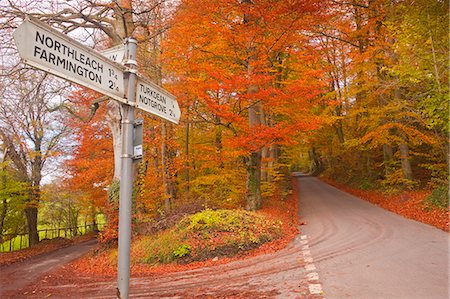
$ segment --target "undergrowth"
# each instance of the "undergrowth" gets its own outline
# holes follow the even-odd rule
[[[215,257],[233,255],[239,252],[255,248],[265,243],[280,237],[282,233],[281,222],[270,220],[266,217],[255,213],[242,210],[213,210],[207,209],[201,212],[185,217],[171,229],[165,231],[153,236],[143,237],[133,245],[133,251],[138,252],[142,262],[154,265],[174,262],[185,263],[204,260]]]
[[[425,204],[429,206],[433,206],[441,208],[448,208],[449,206],[449,191],[447,187],[445,186],[441,186],[436,188],[432,191],[432,192],[425,200]]]

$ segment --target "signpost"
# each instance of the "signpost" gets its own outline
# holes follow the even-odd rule
[[[132,200],[133,180],[133,131],[135,122],[134,117],[135,105],[122,104],[122,143],[121,166],[120,179],[119,202],[119,216],[118,239],[118,286],[119,298],[128,298],[130,274],[130,253],[131,231]],[[127,98],[134,102],[135,97],[136,75],[136,67],[137,69],[136,57],[137,41],[128,37],[125,42],[125,59],[124,63],[127,68],[126,74],[127,88]]]
[[[133,178],[132,167],[133,161],[142,157],[142,123],[134,119],[135,107],[177,124],[181,114],[176,98],[165,90],[144,78],[138,78],[136,58],[137,41],[131,38],[127,38],[123,46],[114,47],[103,52],[105,56],[83,45],[43,23],[35,19],[27,18],[14,32],[14,39],[22,59],[25,63],[60,77],[92,89],[122,103],[122,143],[120,183],[119,222],[118,266],[118,298],[128,298],[130,274],[131,209],[132,187]]]
[[[83,45],[39,21],[32,19],[27,19],[18,27],[14,33],[14,39],[20,55],[24,62],[39,69],[84,86],[106,95],[118,101],[126,103],[124,88],[124,68],[123,66],[108,59],[94,50]]]
[[[125,49],[124,45],[120,45],[100,51],[100,53],[109,59],[115,62],[120,63],[123,61],[125,54]]]
[[[134,123],[133,140],[133,152],[134,158],[135,160],[142,159],[143,153],[143,119],[136,119]]]
[[[145,80],[139,77],[137,83],[136,102],[137,108],[153,114],[158,116],[171,122],[178,124],[181,114],[178,104],[175,97],[171,94],[155,84]]]

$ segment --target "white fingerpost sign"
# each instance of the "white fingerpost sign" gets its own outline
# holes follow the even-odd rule
[[[113,61],[118,63],[122,63],[123,60],[125,55],[125,46],[123,45],[119,45],[117,46],[100,51],[100,53],[109,59]]]
[[[178,124],[181,114],[181,112],[177,102],[175,96],[171,94],[167,91],[155,84],[151,82],[138,77],[136,91],[136,107],[140,109],[158,116],[171,122]]]
[[[25,63],[65,79],[90,88],[121,102],[127,103],[124,90],[124,68],[123,66],[108,59],[92,49],[81,44],[41,22],[33,19],[26,19],[16,30],[13,35],[17,47],[20,55]]]

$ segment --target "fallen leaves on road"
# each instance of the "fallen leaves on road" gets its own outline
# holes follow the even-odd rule
[[[399,194],[393,195],[387,195],[380,192],[369,190],[364,190],[354,189],[326,178],[320,178],[325,182],[342,190],[352,194],[392,212],[410,219],[431,225],[448,232],[449,230],[449,211],[450,210],[436,207],[433,208],[428,206],[423,203],[425,198],[431,194],[431,191],[427,190],[419,191],[405,191]]]

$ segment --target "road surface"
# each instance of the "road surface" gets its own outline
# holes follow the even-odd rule
[[[299,236],[284,249],[274,253],[254,257],[221,265],[181,272],[158,275],[153,275],[146,277],[132,277],[130,283],[130,298],[246,298],[256,299],[261,298],[288,298],[319,299],[323,296],[310,294],[305,276],[305,270],[301,252],[302,243]],[[6,298],[20,298],[20,294],[26,294],[26,298],[103,298],[116,298],[116,290],[117,284],[115,278],[81,277],[75,277],[69,281],[64,277],[64,282],[47,279],[41,284],[42,276],[34,285],[23,290],[8,293]]]
[[[85,254],[86,253],[97,244],[97,240],[93,239],[88,241],[57,250],[52,252],[33,257],[24,261],[1,267],[0,270],[0,298],[13,297],[20,298],[19,294],[15,293],[14,296],[8,295],[15,291],[20,290],[36,282],[38,278],[60,267]]]
[[[325,294],[326,299],[344,299],[348,298],[363,299],[449,299],[449,235],[445,232],[428,225],[407,219],[387,211],[337,189],[311,177],[299,177],[300,217],[307,223],[301,230],[308,236],[311,253]]]
[[[298,236],[284,249],[277,252],[220,265],[189,271],[144,277],[132,277],[130,284],[130,298],[288,298],[316,299],[323,298],[321,290],[327,299],[444,299],[448,297],[448,234],[432,227],[400,217],[332,187],[312,177],[299,177],[300,218],[305,225],[301,226],[302,234]],[[27,277],[25,272],[16,273],[8,272],[19,280],[35,280],[34,284],[28,286],[26,290],[6,285],[1,285],[11,290],[3,298],[116,298],[116,279],[73,275],[69,277],[49,278],[49,274],[36,278],[39,271],[35,270]]]

